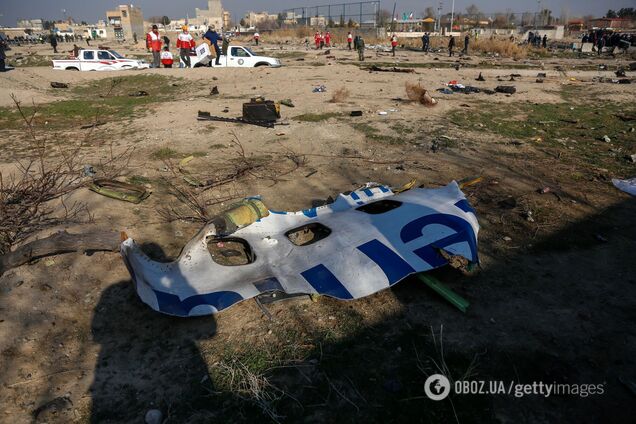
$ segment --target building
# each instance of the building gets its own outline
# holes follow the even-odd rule
[[[274,14],[270,14],[266,11],[256,12],[251,11],[246,14],[244,18],[246,22],[248,27],[253,27],[253,28],[257,27],[264,22],[271,21],[269,20],[276,21],[279,15]]]
[[[589,22],[589,28],[616,29],[627,29],[634,28],[635,21],[630,18],[599,18],[595,19],[591,19]]]
[[[17,22],[17,27],[39,31],[43,30],[43,23],[42,19],[19,19]]]
[[[189,19],[189,25],[197,25],[210,26],[219,29],[225,27],[227,22],[229,25],[230,17],[229,12],[224,12],[222,4],[220,0],[209,0],[207,9],[195,8],[196,16],[194,19]]]
[[[132,5],[120,5],[114,10],[106,12],[106,24],[108,28],[107,32],[118,40],[129,39],[133,39],[133,34],[136,34],[138,38],[143,38],[145,33],[143,15],[141,9]]]
[[[232,25],[231,19],[231,15],[229,11],[223,11],[223,20],[222,18],[223,24],[223,28],[230,28]]]

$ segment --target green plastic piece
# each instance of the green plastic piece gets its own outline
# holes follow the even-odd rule
[[[454,306],[465,314],[470,304],[466,299],[454,292],[447,286],[436,278],[426,274],[422,273],[417,275],[419,280],[423,282],[443,297],[448,301]]]

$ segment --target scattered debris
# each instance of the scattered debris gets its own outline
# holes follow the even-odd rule
[[[96,179],[87,185],[90,190],[107,197],[137,204],[149,197],[150,193],[144,187],[119,181],[107,179]]]
[[[63,88],[67,88],[70,86],[66,83],[56,82],[51,82],[50,84],[52,88],[60,89]]]
[[[327,90],[326,86],[325,85],[321,85],[317,87],[312,88],[314,89],[311,91],[315,93],[320,92],[326,92]]]
[[[617,77],[626,77],[626,73],[624,69],[621,68],[614,72]]]
[[[317,173],[319,171],[317,170],[313,170],[304,176],[306,177],[304,178],[307,178]]]
[[[151,409],[150,411],[149,409],[145,415],[144,421],[145,419],[145,424],[161,424],[163,419],[163,415],[161,411],[157,409]]]
[[[134,92],[129,94],[130,97],[141,97],[148,96],[149,94],[148,92],[141,90]]]
[[[353,110],[355,111],[351,111],[350,114],[351,117],[359,117],[363,115],[363,112],[360,110]]]
[[[408,98],[413,101],[417,101],[423,105],[431,107],[437,105],[437,100],[433,98],[428,94],[427,90],[422,87],[418,84],[406,82],[405,86],[406,92]]]
[[[499,93],[512,94],[516,93],[516,87],[512,86],[497,86],[494,91]]]
[[[266,100],[262,97],[251,98],[251,101],[243,104],[242,115],[243,120],[251,122],[259,122],[272,123],[276,121],[280,118],[280,104],[270,100]]]
[[[210,112],[198,111],[197,120],[202,121],[214,121],[223,122],[238,123],[254,125],[263,127],[268,128],[274,128],[274,123],[272,122],[254,121],[246,120],[240,117],[238,118],[228,118],[216,116],[211,115]]]
[[[65,231],[61,231],[51,236],[29,242],[18,247],[14,250],[0,256],[0,275],[2,275],[8,270],[28,263],[36,259],[59,254],[77,251],[89,252],[102,251],[118,251],[121,240],[120,234],[115,232],[95,232],[87,231],[80,234],[71,234]]]
[[[282,99],[284,100],[280,100],[279,103],[288,107],[294,108],[295,106],[292,101],[291,99]]]
[[[540,194],[546,194],[551,192],[551,191],[550,187],[546,187],[548,186],[541,188],[540,188],[536,191]]]
[[[91,165],[84,165],[83,168],[82,175],[86,177],[93,177],[96,175],[96,171],[95,171],[93,166]]]
[[[624,180],[618,179],[612,179],[613,185],[620,190],[630,194],[636,197],[636,177]]]
[[[388,112],[384,111],[378,111],[378,115],[384,116],[388,115]]]
[[[214,88],[213,86],[210,92],[210,95],[218,95],[219,93],[218,86],[214,86]]]
[[[97,122],[85,125],[80,126],[80,129],[88,129],[93,128],[99,126],[105,125],[106,123],[107,122],[99,121]]]
[[[610,143],[611,142],[611,138],[607,135],[604,135],[601,139],[601,141],[603,141],[607,143]]]
[[[386,72],[407,73],[416,73],[414,68],[400,68],[396,67],[384,68],[379,67],[375,65],[370,66],[372,67],[366,68],[370,72]]]
[[[483,77],[481,72],[480,71],[478,78],[477,76],[476,81],[482,81],[482,82],[486,81],[484,77]]]
[[[424,283],[429,287],[439,294],[446,300],[462,312],[465,314],[470,304],[468,301],[458,294],[452,291],[450,288],[434,277],[427,274],[421,273],[417,275],[418,279]]]

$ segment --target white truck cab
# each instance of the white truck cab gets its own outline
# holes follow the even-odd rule
[[[53,60],[53,69],[60,70],[91,71],[104,71],[134,69],[144,69],[149,68],[149,64],[142,60],[132,59],[128,59],[118,53],[114,50],[98,49],[81,49],[77,57],[61,60]]]
[[[258,55],[248,48],[243,46],[229,45],[227,55],[221,55],[217,66],[216,61],[211,55],[210,47],[207,43],[203,43],[196,47],[195,52],[190,58],[192,68],[202,66],[206,66],[211,62],[213,67],[258,67],[262,66],[277,67],[281,67],[281,62],[277,59]],[[182,67],[186,65],[181,61]]]

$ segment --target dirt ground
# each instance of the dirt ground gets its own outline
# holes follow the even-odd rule
[[[259,51],[282,59],[282,69],[166,69],[114,72],[57,72],[46,66],[21,66],[0,75],[0,171],[6,179],[33,154],[26,125],[16,112],[12,96],[36,116],[32,125],[38,138],[47,140],[47,160],[54,162],[82,139],[78,160],[94,167],[98,178],[116,165],[119,179],[143,185],[153,193],[139,205],[117,201],[80,187],[64,199],[64,204],[84,204],[91,214],[30,236],[26,241],[63,229],[73,232],[100,230],[123,231],[145,245],[155,257],[173,258],[202,225],[201,220],[170,218],[197,216],[175,194],[175,187],[197,195],[210,217],[242,197],[259,194],[271,210],[301,210],[372,180],[398,187],[415,178],[419,186],[436,187],[478,174],[483,181],[464,190],[478,214],[480,268],[470,277],[445,268],[434,274],[472,303],[464,315],[414,278],[369,297],[349,302],[302,298],[269,305],[267,314],[253,301],[245,301],[213,317],[180,319],[157,314],[139,301],[119,253],[66,254],[39,259],[0,276],[0,422],[141,422],[148,409],[160,409],[166,422],[232,422],[254,420],[285,422],[580,422],[633,422],[636,370],[634,362],[636,305],[636,200],[613,187],[611,179],[635,176],[636,127],[635,85],[599,82],[634,60],[627,57],[553,55],[519,60],[481,55],[449,59],[446,54],[400,51],[395,59],[385,52],[367,51],[368,60],[360,65],[353,52],[332,48],[335,59],[301,46],[264,44]],[[424,395],[424,382],[440,365],[453,380],[602,385],[603,394],[577,395],[454,394],[437,403]],[[258,95],[274,100],[291,99],[296,107],[281,106],[282,124],[271,129],[233,123],[196,121],[198,110],[226,117],[240,117],[243,103]],[[484,89],[514,84],[516,94],[437,93],[450,80]],[[433,108],[406,99],[405,83],[420,83],[439,103]],[[179,162],[198,181],[231,180],[205,191],[185,183]],[[20,56],[48,57],[48,46],[13,48],[8,62]],[[413,69],[414,73],[369,72],[364,66],[373,64]],[[144,55],[140,49],[124,45],[122,53]],[[69,83],[69,89],[51,89],[50,81]],[[91,130],[79,127],[98,121],[106,123]],[[128,97],[139,89],[149,93],[147,97]],[[344,93],[332,103],[333,93],[342,87]],[[322,84],[328,88],[323,94],[311,91]],[[536,82],[539,71],[547,74],[542,83]],[[349,116],[352,110],[362,110],[362,117]],[[221,94],[209,95],[215,85]],[[480,72],[486,81],[475,81]]]

